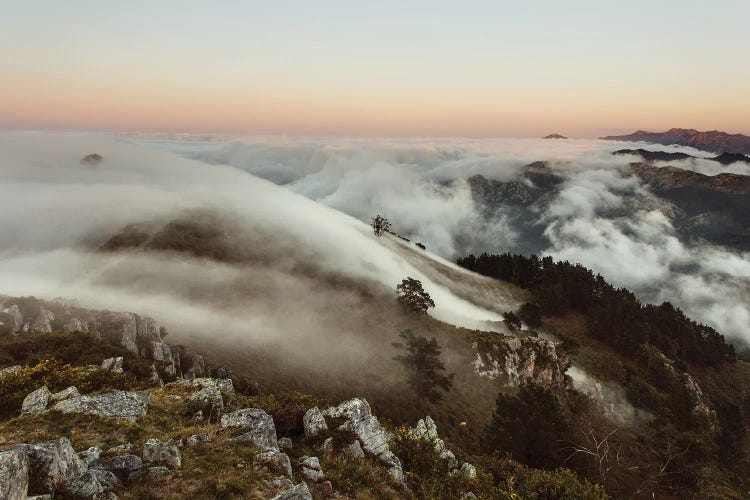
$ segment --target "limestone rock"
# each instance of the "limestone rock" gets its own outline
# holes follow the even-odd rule
[[[458,461],[453,452],[447,449],[443,440],[439,437],[436,425],[431,416],[427,416],[423,419],[420,419],[414,428],[410,429],[409,433],[414,437],[432,444],[435,451],[451,470],[458,468]]]
[[[365,454],[363,450],[359,441],[355,440],[349,445],[347,447],[345,451],[351,456],[357,458],[364,458]]]
[[[118,483],[116,476],[112,472],[100,470],[89,470],[80,476],[66,480],[62,485],[61,489],[64,494],[71,497],[86,500],[102,500],[112,498],[111,492]]]
[[[111,371],[115,373],[123,373],[123,357],[116,357],[112,358],[105,359],[102,363],[101,368],[104,370]]]
[[[309,480],[316,482],[321,482],[326,478],[321,468],[320,463],[318,457],[304,457],[301,463],[301,472],[302,476]]]
[[[211,438],[209,434],[204,433],[202,434],[198,434],[192,435],[185,439],[185,446],[192,447],[205,442],[210,442]]]
[[[6,375],[17,372],[22,370],[22,367],[19,365],[15,365],[1,369],[0,370],[0,378],[1,378]]]
[[[20,449],[14,449],[0,453],[0,498],[10,500],[25,500],[27,496],[29,485],[29,461],[25,452]]]
[[[224,406],[222,395],[218,387],[214,385],[215,386],[206,386],[196,393],[191,395],[188,400],[189,407],[195,411],[201,411],[205,415],[218,417],[223,412]]]
[[[290,488],[276,496],[271,499],[273,500],[314,500],[306,484],[303,482],[291,488]]]
[[[80,397],[80,394],[77,388],[72,386],[65,389],[55,393],[51,394],[50,398],[50,402],[56,402],[75,397]]]
[[[57,485],[69,479],[82,475],[86,470],[86,464],[79,458],[68,439],[64,437],[59,439],[38,444],[22,444],[18,447],[25,452],[29,461],[29,474],[30,480],[29,489],[30,493],[50,493],[54,491]]]
[[[277,437],[274,423],[272,417],[263,410],[251,408],[245,408],[231,413],[222,415],[221,424],[223,428],[230,428],[246,430],[247,432],[235,438],[236,441],[243,442],[249,442],[264,450],[279,452]]]
[[[303,426],[306,437],[311,438],[319,435],[328,429],[324,416],[317,406],[307,410],[303,417]]]
[[[328,453],[332,453],[334,450],[334,441],[332,437],[326,438],[319,448],[319,450]]]
[[[291,439],[292,438],[285,437],[283,438],[278,439],[278,445],[280,449],[292,449],[293,447],[293,443]]]
[[[382,426],[376,416],[372,415],[369,403],[360,397],[343,402],[339,406],[326,409],[322,414],[327,417],[347,419],[338,429],[350,431],[356,435],[364,451],[376,456],[383,462],[389,466],[388,476],[403,488],[407,488],[402,466],[400,460],[390,451],[389,444],[392,437]]]
[[[99,447],[94,446],[87,449],[83,451],[78,453],[79,458],[84,462],[87,467],[89,466],[100,458],[102,451]]]
[[[116,456],[108,460],[99,460],[93,463],[90,469],[108,471],[113,473],[122,480],[126,480],[135,474],[141,471],[143,467],[143,463],[140,457],[130,454]]]
[[[28,413],[37,414],[46,411],[51,395],[50,391],[46,386],[42,386],[26,396],[22,404],[22,408],[21,413],[24,414]]]
[[[127,419],[134,422],[145,414],[150,403],[150,395],[145,392],[133,392],[118,391],[92,396],[82,396],[61,401],[55,404],[53,409],[66,413],[92,414],[107,417],[114,417]]]
[[[474,347],[477,351],[476,356],[472,364],[475,370],[479,375],[492,379],[497,379],[506,384],[514,386],[527,382],[532,382],[547,388],[559,387],[565,384],[565,371],[568,366],[568,360],[563,356],[558,355],[555,345],[549,341],[534,337],[527,337],[521,338],[515,337],[504,341],[490,344],[484,344],[474,343]]]
[[[170,444],[162,443],[160,440],[152,438],[147,440],[143,446],[142,455],[143,461],[147,463],[165,465],[173,469],[181,468],[181,455],[177,446]]]
[[[147,477],[152,478],[156,478],[168,476],[174,473],[168,468],[164,466],[156,466],[154,467],[149,467],[147,471]]]
[[[287,476],[291,477],[293,473],[291,462],[289,458],[285,453],[269,451],[257,455],[254,457],[254,461],[265,463],[278,464],[284,471]]]
[[[461,467],[459,472],[462,477],[466,479],[471,480],[476,479],[477,475],[476,468],[471,464],[467,462],[464,462]]]

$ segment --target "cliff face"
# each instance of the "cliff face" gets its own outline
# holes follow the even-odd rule
[[[739,134],[730,134],[719,131],[713,131],[701,132],[694,129],[684,129],[674,128],[664,132],[651,132],[640,130],[628,135],[602,137],[603,140],[628,141],[640,141],[668,145],[679,145],[693,147],[701,150],[719,153],[735,153],[746,154],[750,153],[750,136]]]
[[[476,372],[481,376],[498,380],[507,385],[517,386],[523,383],[532,382],[548,388],[565,386],[565,372],[569,365],[567,358],[559,355],[553,343],[542,339],[531,337],[524,338],[508,338],[501,341],[486,342],[476,341],[473,346],[476,351],[476,356],[472,364]]]
[[[79,331],[107,341],[117,346],[124,348],[140,357],[161,363],[166,373],[174,377],[190,379],[206,375],[208,371],[204,358],[192,352],[187,347],[169,345],[165,341],[166,330],[152,318],[128,312],[97,311],[78,307],[64,301],[45,301],[31,297],[16,297],[0,296],[0,332],[13,335],[33,335],[49,333],[56,331]]]

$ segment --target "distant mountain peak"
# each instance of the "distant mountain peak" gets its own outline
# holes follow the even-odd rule
[[[554,133],[543,137],[543,139],[568,139],[568,138],[560,134]]]

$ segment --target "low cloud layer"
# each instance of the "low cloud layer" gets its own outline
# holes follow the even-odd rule
[[[531,250],[580,263],[602,273],[613,284],[633,289],[643,301],[652,302],[670,301],[685,309],[690,316],[712,326],[740,344],[750,341],[750,294],[750,255],[715,246],[681,240],[668,215],[670,209],[624,167],[636,157],[610,155],[613,150],[631,146],[670,151],[682,151],[698,156],[710,155],[687,148],[596,141],[486,140],[395,141],[391,140],[289,142],[257,139],[235,142],[203,144],[161,143],[165,148],[178,149],[180,153],[209,163],[229,165],[250,172],[366,222],[378,212],[393,220],[396,231],[426,244],[430,249],[449,259],[471,252],[528,252],[522,234],[525,229],[514,224],[510,207],[501,207],[490,214],[474,203],[465,179],[475,174],[506,182],[515,178],[522,166],[537,160],[550,160],[552,169],[565,179],[554,197],[534,209],[534,226],[543,233],[547,246]],[[739,162],[728,167],[700,158],[671,164],[710,175],[722,172],[750,173],[750,168]]]

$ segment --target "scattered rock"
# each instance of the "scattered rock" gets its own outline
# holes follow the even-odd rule
[[[68,479],[63,483],[61,489],[64,494],[74,498],[88,500],[103,500],[106,498],[112,498],[112,496],[106,494],[113,490],[118,481],[116,477],[112,472],[101,470],[89,470],[80,476]]]
[[[159,464],[163,464],[173,469],[181,468],[181,455],[177,445],[163,443],[157,439],[153,438],[148,440],[144,443],[142,453],[143,461],[147,463]]]
[[[56,402],[75,397],[80,397],[80,394],[77,388],[72,386],[65,389],[55,393],[51,394],[50,398],[50,402]]]
[[[453,452],[446,448],[444,441],[439,437],[435,423],[430,416],[426,416],[424,419],[420,419],[415,427],[409,431],[412,436],[419,439],[433,444],[435,452],[439,454],[440,458],[445,461],[448,468],[452,470],[458,468],[458,461]]]
[[[308,410],[303,417],[303,424],[306,437],[311,438],[316,436],[328,430],[324,415],[317,406]]]
[[[318,457],[304,457],[301,463],[302,467],[301,472],[302,476],[309,480],[316,482],[322,482],[325,478],[325,476],[321,469],[320,463]]]
[[[206,386],[196,393],[191,395],[188,400],[189,409],[197,411],[201,411],[203,415],[206,415],[218,417],[223,412],[224,406],[222,395],[216,384],[212,386]]]
[[[286,477],[280,477],[270,482],[272,486],[278,489],[283,489],[285,490],[295,487],[291,480]]]
[[[459,473],[464,478],[470,480],[476,479],[477,475],[476,469],[471,463],[464,462],[461,466]]]
[[[273,500],[314,500],[306,484],[303,482],[291,488],[290,488],[276,496],[271,499]]]
[[[29,492],[41,494],[53,492],[57,485],[69,479],[82,475],[86,470],[86,465],[78,456],[67,438],[63,437],[55,440],[37,444],[22,444],[18,447],[28,455],[29,469]]]
[[[269,414],[262,410],[251,408],[245,408],[231,413],[222,415],[221,424],[223,428],[236,428],[248,431],[243,434],[234,438],[237,442],[249,442],[264,450],[279,452],[277,437],[273,420]]]
[[[29,413],[36,414],[46,411],[51,395],[50,391],[46,386],[42,386],[26,396],[22,404],[21,414],[25,414]]]
[[[130,454],[128,454],[115,456],[109,460],[99,460],[93,463],[90,469],[110,471],[123,480],[127,480],[134,474],[140,472],[143,467],[143,463],[140,457]]]
[[[292,476],[293,472],[291,462],[287,454],[278,452],[268,451],[257,455],[254,457],[254,461],[262,463],[267,463],[276,464],[283,468],[287,476]]]
[[[333,485],[332,485],[331,481],[325,481],[320,485],[321,493],[326,497],[332,497],[334,493]]]
[[[10,500],[25,500],[27,496],[29,485],[29,461],[25,451],[18,449],[14,449],[0,453],[0,498]]]
[[[134,422],[145,414],[150,403],[150,395],[145,392],[133,392],[118,391],[94,396],[82,396],[61,401],[55,404],[53,409],[66,413],[92,414],[101,416],[123,418]]]
[[[204,433],[202,434],[196,434],[192,435],[185,439],[185,446],[192,447],[205,442],[210,442],[211,438],[209,434]]]
[[[292,449],[293,447],[293,443],[291,439],[292,438],[285,437],[283,438],[278,439],[278,445],[280,449]]]
[[[84,462],[87,467],[98,460],[100,458],[102,451],[99,447],[94,446],[89,448],[88,449],[78,453],[79,458]]]
[[[101,368],[104,370],[111,371],[115,373],[123,373],[123,357],[116,357],[112,358],[105,359],[102,363]]]

